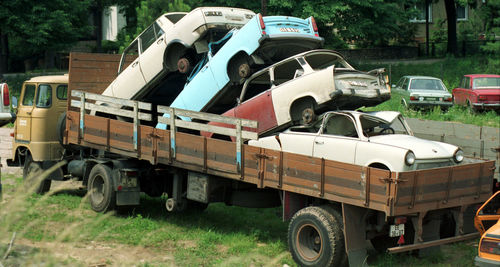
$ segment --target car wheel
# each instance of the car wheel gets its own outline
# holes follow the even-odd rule
[[[188,73],[191,69],[192,64],[191,63],[187,58],[183,57],[179,59],[177,63],[177,70],[181,73]]]
[[[312,123],[316,119],[315,108],[315,102],[311,99],[306,99],[299,101],[292,104],[291,110],[291,114],[290,114],[293,124],[306,125],[308,125]]]
[[[112,210],[115,208],[116,200],[116,193],[113,188],[113,184],[111,171],[110,167],[103,164],[96,164],[92,169],[89,176],[88,187],[88,191],[91,208],[95,211],[104,213]]]
[[[34,162],[30,154],[26,158],[23,170],[24,189],[29,192],[33,192],[37,194],[43,194],[49,191],[51,186],[51,180],[47,179],[44,179],[46,175],[44,175],[42,166],[40,162]]]
[[[329,211],[322,207],[306,207],[295,214],[291,220],[288,231],[288,245],[293,258],[300,266],[338,266],[343,260],[345,251],[342,225],[336,216],[332,215]]]
[[[229,78],[232,83],[238,83],[243,79],[249,77],[251,73],[250,62],[249,56],[245,54],[240,54],[235,56],[229,61],[228,66],[228,74]]]
[[[475,113],[475,110],[473,106],[469,100],[467,100],[467,106],[470,113]]]

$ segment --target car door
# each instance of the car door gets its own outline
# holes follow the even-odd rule
[[[500,191],[498,191],[492,196],[477,210],[476,215],[474,220],[474,224],[476,228],[480,233],[481,235],[497,222],[500,218]]]
[[[357,144],[359,140],[354,120],[350,116],[339,113],[332,113],[327,115],[326,121],[324,121],[321,134],[314,139],[313,148],[313,156],[316,157],[348,163],[354,164]]]
[[[120,63],[120,67],[121,71],[118,76],[113,82],[112,88],[113,92],[113,96],[121,98],[130,99],[143,88],[145,84],[145,80],[141,70],[139,60],[140,60],[139,49],[139,39],[136,39],[129,45],[123,53],[122,58]],[[135,57],[135,59],[131,62],[129,66],[122,70],[127,60]]]
[[[268,70],[262,74],[245,83],[245,86],[239,99],[239,103],[235,110],[236,117],[259,121],[258,132],[261,133],[269,130],[277,126],[275,111],[273,105],[272,95],[270,90],[271,84],[270,76]]]
[[[54,86],[56,85],[45,83],[40,83],[37,87],[35,99],[35,104],[34,104],[31,116],[31,128],[33,132],[31,134],[31,142],[38,142],[57,141],[57,118],[53,112],[54,109],[57,109],[57,104],[54,103],[53,96]],[[55,120],[48,120],[46,119],[54,116]]]
[[[20,98],[21,99],[18,106],[17,117],[15,125],[16,129],[15,130],[16,134],[15,138],[17,142],[31,143],[31,119],[33,110],[35,103],[35,99],[37,83],[25,83]]]
[[[152,81],[156,76],[162,72],[163,66],[164,52],[166,48],[165,35],[163,31],[155,21],[154,23],[147,28],[139,37],[140,43],[141,41],[139,62],[146,84]]]

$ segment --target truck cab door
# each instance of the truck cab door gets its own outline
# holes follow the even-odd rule
[[[500,218],[500,191],[497,191],[494,195],[489,198],[478,210],[474,219],[474,225],[481,235],[486,231],[492,226],[497,223]]]
[[[22,91],[20,97],[17,114],[17,118],[15,124],[15,137],[16,141],[24,143],[29,143],[31,140],[31,129],[32,113],[34,108],[36,91],[37,84],[25,83]]]

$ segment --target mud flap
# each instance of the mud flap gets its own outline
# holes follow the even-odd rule
[[[139,205],[140,203],[140,192],[138,191],[117,191],[116,194],[116,205],[119,206],[126,206]]]
[[[366,229],[365,221],[364,220],[367,209],[342,203],[342,205],[344,228],[344,232],[345,244],[346,250],[348,257],[349,266],[368,266],[367,261],[366,237],[366,233],[364,229]]]

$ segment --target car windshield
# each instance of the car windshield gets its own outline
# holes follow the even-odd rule
[[[446,90],[446,89],[440,80],[434,79],[413,79],[410,85],[410,89],[415,90]]]
[[[473,83],[473,89],[490,88],[496,88],[500,87],[500,77],[484,77],[480,78],[474,78]]]
[[[410,135],[404,124],[404,120],[401,116],[397,116],[392,122],[388,122],[378,117],[366,114],[367,115],[360,115],[360,121],[363,129],[363,133],[366,137],[370,137],[379,135],[392,134],[399,134]]]
[[[343,59],[337,55],[332,53],[314,53],[312,54],[304,56],[306,60],[311,67],[315,70],[320,70],[326,68],[330,66],[335,65],[336,68],[343,68],[352,69],[352,67]]]

